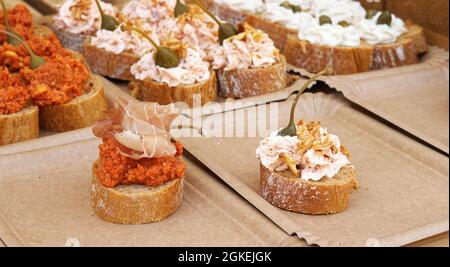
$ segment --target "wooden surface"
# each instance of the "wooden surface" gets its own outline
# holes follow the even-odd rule
[[[432,0],[428,1],[424,0],[388,0],[381,2],[373,2],[374,0],[370,3],[364,0],[360,0],[366,8],[381,9],[386,8],[404,18],[408,18],[412,19],[416,22],[426,26],[428,30],[428,34],[432,39],[442,46],[448,48],[448,1],[440,0]],[[25,0],[30,4],[29,6],[35,16],[39,14],[38,10],[46,14],[54,12],[56,5],[64,1],[65,0]],[[428,247],[449,247],[449,234],[447,232],[439,235],[422,240],[409,245],[409,246]],[[8,0],[6,1],[7,6],[12,6],[18,3],[24,3],[20,0]],[[0,247],[4,246],[3,242],[0,239]],[[296,240],[297,237],[292,237],[292,241]],[[112,0],[122,2],[124,0]],[[30,6],[31,5],[37,9],[31,8]],[[282,245],[289,245],[287,244],[279,244]]]

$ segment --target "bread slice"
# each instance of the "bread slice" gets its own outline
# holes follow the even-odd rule
[[[273,205],[286,210],[307,214],[317,215],[322,214],[333,214],[341,212],[345,210],[349,203],[351,192],[359,187],[355,169],[352,165],[345,165],[332,179],[324,178],[319,181],[306,181],[293,176],[289,171],[285,172],[275,172],[271,171],[261,164],[260,167],[260,195],[267,201]]]
[[[92,76],[86,83],[87,93],[84,94],[62,105],[54,105],[41,107],[39,114],[40,119],[39,120],[41,128],[52,131],[62,132],[87,127],[92,125],[99,120],[103,118],[104,114],[108,108],[108,103],[104,95],[104,90],[101,82],[96,76]]]
[[[172,180],[167,182],[162,185],[155,187],[140,185],[120,185],[114,188],[108,188],[103,185],[95,175],[95,169],[98,168],[98,160],[93,165],[93,174],[91,196],[91,205],[94,212],[100,219],[110,222],[120,224],[143,224],[160,221],[168,217],[177,210],[182,200],[183,192],[183,178]]]
[[[210,78],[206,81],[190,85],[180,85],[175,87],[171,87],[164,83],[157,82],[150,79],[144,81],[138,80],[134,80],[129,83],[129,88],[131,91],[132,96],[142,101],[152,102],[156,102],[162,105],[164,105],[176,102],[182,102],[187,103],[190,107],[194,107],[194,95],[201,95],[201,104],[203,105],[209,102],[215,101],[217,98],[217,85],[215,72],[211,70]]]
[[[261,30],[268,34],[271,39],[273,40],[274,44],[280,51],[284,51],[288,36],[291,35],[295,35],[299,32],[297,30],[288,28],[285,26],[278,23],[272,22],[260,16],[250,14],[245,17],[245,22],[249,24],[249,25],[253,27]]]
[[[424,30],[422,26],[415,24],[414,25],[411,21],[407,21],[406,23],[407,25],[408,31],[399,38],[404,39],[411,39],[414,45],[416,53],[418,54],[422,54],[428,52],[429,48],[424,32]]]
[[[233,25],[237,26],[244,22],[246,19],[246,17],[250,15],[249,13],[231,8],[227,5],[219,3],[213,0],[199,0],[206,8],[221,19],[222,20],[232,24]]]
[[[128,52],[124,52],[119,54],[115,54],[90,44],[90,38],[86,38],[84,42],[82,53],[91,71],[100,75],[105,76],[112,78],[126,81],[130,81],[134,78],[130,71],[132,65],[139,61],[140,57],[134,53]]]
[[[243,98],[279,91],[285,89],[286,85],[286,60],[284,56],[280,56],[278,62],[268,67],[249,69],[238,69],[226,71],[222,69],[217,70],[217,75],[219,83],[219,95],[224,97]]]
[[[316,73],[328,67],[330,74],[351,74],[380,69],[396,67],[418,63],[418,53],[427,51],[428,47],[424,36],[423,29],[417,25],[409,25],[407,33],[398,38],[397,42],[390,44],[382,44],[376,45],[362,44],[357,47],[332,47],[324,45],[315,45],[305,40],[301,40],[295,35],[289,35],[285,47],[285,55],[289,63],[297,67],[303,68],[310,72]]]
[[[37,106],[33,105],[27,107],[19,112],[11,114],[0,114],[0,145],[5,145],[37,138],[39,137],[39,110]]]

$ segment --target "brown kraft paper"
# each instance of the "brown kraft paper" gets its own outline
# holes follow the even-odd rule
[[[352,104],[340,96],[318,94],[303,94],[296,115],[296,119],[320,120],[330,133],[337,134],[350,151],[352,164],[356,166],[361,188],[353,193],[348,209],[341,213],[327,216],[312,216],[285,211],[271,205],[259,196],[259,163],[255,155],[255,151],[262,137],[218,138],[180,138],[186,149],[202,162],[234,189],[289,234],[295,234],[304,239],[311,245],[330,246],[401,246],[448,230],[448,180],[449,170],[448,157],[383,124],[376,119],[354,108]],[[236,128],[247,126],[249,122],[248,118],[256,118],[256,124],[265,123],[269,126],[267,113],[255,115],[255,109],[246,109],[244,119],[234,117],[234,121],[222,120],[225,125],[217,125],[218,129],[226,129],[225,124],[231,124]],[[278,116],[279,125],[275,125],[269,130],[275,130],[287,125],[292,98],[278,105],[278,114],[268,113],[273,117]],[[221,116],[223,120],[229,113],[212,115],[210,119]]]

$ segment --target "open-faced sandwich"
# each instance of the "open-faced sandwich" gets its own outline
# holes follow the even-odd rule
[[[200,96],[200,105],[216,100],[217,96],[217,84],[215,72],[211,69],[209,59],[213,59],[212,55],[219,46],[217,24],[200,9],[192,6],[189,11],[179,15],[178,17],[164,20],[159,24],[157,32],[161,39],[161,45],[147,37],[154,47],[153,51],[145,55],[135,64],[131,68],[131,72],[135,79],[129,83],[129,87],[134,97],[140,100],[167,104],[175,102],[183,102],[194,107],[194,96]]]
[[[267,32],[277,47],[283,51],[289,63],[315,73],[327,67],[331,70],[328,74],[348,74],[400,66],[417,63],[419,54],[426,52],[428,48],[422,28],[409,21],[405,23],[399,18],[387,11],[366,11],[358,1],[346,0],[252,0],[253,8],[248,7],[250,1],[229,0],[202,0],[207,4],[216,8],[226,10],[228,16],[238,17],[235,13],[240,12],[242,20],[257,28]]]
[[[112,78],[127,81],[133,80],[133,76],[130,71],[131,66],[140,60],[140,58],[154,49],[153,45],[141,34],[134,31],[124,30],[119,26],[126,24],[138,28],[158,44],[160,39],[157,35],[157,26],[162,20],[174,17],[174,1],[158,0],[132,0],[122,10],[117,20],[110,16],[110,21],[114,21],[111,27],[105,27],[95,33],[95,35],[85,40],[83,48],[83,55],[91,70],[95,73]]]
[[[99,147],[100,151],[99,158],[93,165],[93,174],[91,198],[91,205],[96,215],[106,221],[122,224],[143,224],[163,220],[175,212],[182,200],[185,165],[182,160],[182,144],[171,141],[170,131],[171,123],[178,115],[178,110],[175,105],[161,106],[156,103],[130,102],[119,100],[119,106],[110,112],[106,119],[97,123],[93,129],[95,135],[102,138],[102,143]]]
[[[188,8],[192,14],[194,7],[203,9],[203,14],[210,16],[210,23],[216,22],[218,33],[218,44],[210,43],[206,46],[208,59],[212,61],[213,68],[216,69],[219,90],[219,94],[225,97],[242,98],[268,93],[285,89],[286,85],[286,66],[285,59],[274,46],[272,40],[263,32],[255,29],[246,24],[239,25],[240,31],[231,24],[218,18],[211,12],[199,1],[191,1],[196,5]],[[214,42],[214,38],[210,38],[211,41]],[[178,0],[177,6],[181,5]]]
[[[39,114],[38,107],[31,102],[31,97],[27,86],[23,81],[20,71],[26,62],[22,59],[28,55],[24,48],[12,45],[8,41],[12,43],[15,41],[14,37],[9,38],[9,36],[4,34],[0,34],[0,145],[4,145],[36,138],[39,136]],[[12,9],[7,11],[6,21],[5,18],[5,12],[1,12],[0,17],[0,30],[20,33],[23,36],[31,36],[30,29],[32,22],[31,12],[22,5],[17,5]],[[6,10],[3,2],[1,2],[3,11]]]
[[[58,37],[64,47],[68,48],[77,52],[81,52],[84,42],[87,37],[92,36],[99,30],[105,27],[102,18],[102,14],[113,17],[118,17],[118,10],[110,4],[99,0],[66,0],[59,8],[58,12],[49,23],[50,26]],[[99,4],[101,8],[99,10]]]
[[[217,74],[219,85],[219,94],[225,97],[244,98],[282,90],[286,88],[286,62],[285,57],[280,54],[278,49],[274,45],[271,39],[265,33],[260,30],[256,30],[245,23],[242,32],[225,40],[222,45],[216,52],[214,56],[213,67],[217,70]]]
[[[201,97],[201,104],[205,104],[212,101],[216,100],[217,94],[217,86],[215,73],[210,67],[209,62],[205,61],[200,51],[187,47],[175,40],[170,42],[179,59],[178,65],[165,66],[158,63],[159,56],[155,53],[160,53],[160,48],[155,52],[151,52],[143,57],[135,64],[131,67],[131,71],[135,79],[129,83],[129,87],[134,97],[140,100],[156,102],[160,104],[167,104],[175,102],[184,102],[193,108],[194,104],[194,98],[196,94]],[[165,47],[171,49],[167,46]]]
[[[327,129],[322,127],[319,121],[307,122],[300,120],[296,125],[294,121],[295,107],[300,94],[295,99],[292,109],[290,122],[288,127],[274,132],[268,137],[262,140],[256,151],[256,155],[260,162],[260,195],[266,200],[273,205],[286,210],[308,214],[332,214],[340,212],[347,208],[352,190],[359,187],[355,168],[350,162],[349,152],[341,142],[338,136],[328,133]]]
[[[107,108],[107,104],[100,81],[93,77],[79,54],[63,48],[54,33],[48,27],[31,25],[31,13],[24,7],[19,6],[9,11],[9,20],[2,20],[6,30],[1,30],[0,39],[1,49],[0,64],[3,74],[9,80],[3,85],[0,102],[6,102],[9,110],[2,113],[9,113],[8,125],[17,125],[25,118],[16,112],[23,110],[27,112],[34,110],[29,120],[33,119],[33,123],[29,122],[33,137],[37,137],[35,126],[38,120],[42,128],[53,131],[66,131],[90,126],[102,117],[104,112]],[[39,119],[34,121],[36,108],[30,105],[37,106],[39,111]],[[1,132],[16,137],[15,130]],[[22,127],[27,127],[24,120]],[[17,119],[16,123],[10,119]],[[28,131],[23,130],[23,135]],[[19,141],[24,139],[18,137]]]

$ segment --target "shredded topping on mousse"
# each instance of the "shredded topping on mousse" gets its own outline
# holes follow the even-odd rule
[[[163,39],[176,39],[180,40],[188,46],[193,48],[202,53],[202,56],[209,61],[212,61],[215,51],[219,48],[218,27],[217,23],[202,10],[193,4],[188,11],[177,18],[172,18],[166,19],[160,22],[157,29],[158,35]]]
[[[340,142],[338,136],[328,133],[326,129],[321,127],[319,122],[315,122],[317,121],[306,123],[302,119],[297,125],[297,136],[279,136],[278,131],[274,132],[268,137],[262,140],[256,151],[257,157],[261,162],[261,164],[270,170],[278,172],[289,171],[295,176],[305,180],[318,181],[325,177],[332,178],[338,173],[340,169],[346,165],[350,164],[349,160],[350,156],[348,151]]]
[[[61,6],[57,15],[53,19],[55,26],[59,29],[63,29],[74,34],[84,34],[91,35],[101,28],[101,15],[94,1],[95,0],[67,0]],[[108,15],[113,16],[117,16],[117,11],[111,4],[99,1],[103,11]]]
[[[179,108],[174,104],[161,107],[158,103],[135,102],[128,102],[124,100],[119,100],[119,107],[111,111],[105,120],[98,122],[93,128],[93,132],[97,137],[101,137],[103,142],[100,146],[100,161],[99,166],[96,170],[96,175],[105,186],[113,187],[119,184],[140,184],[152,186],[156,186],[173,179],[184,177],[185,166],[181,160],[182,150],[181,144],[172,142],[169,132],[172,121],[179,115]]]
[[[217,51],[214,57],[213,68],[218,69],[230,70],[239,69],[257,68],[270,66],[276,63],[279,56],[279,50],[275,48],[273,41],[269,37],[268,35],[260,30],[256,30],[248,25],[244,25],[244,30],[243,32],[224,41],[223,45]]]

